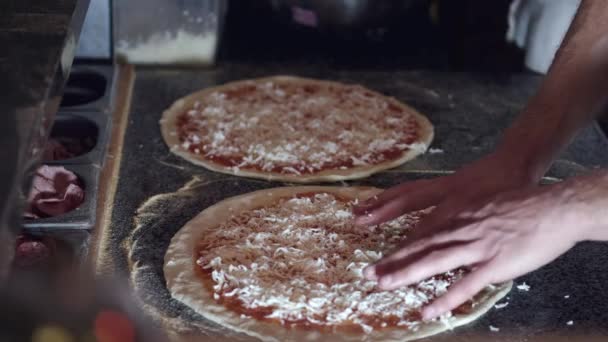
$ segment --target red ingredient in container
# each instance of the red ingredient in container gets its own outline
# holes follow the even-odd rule
[[[17,237],[15,249],[15,254],[13,262],[14,267],[19,268],[44,267],[48,265],[55,252],[55,242],[50,238],[47,237],[39,238],[23,235]]]
[[[55,139],[49,139],[45,148],[43,155],[43,160],[50,160],[50,161],[67,159],[75,157],[76,155],[68,150],[62,143]]]
[[[78,138],[64,137],[58,136],[60,137],[51,137],[47,142],[43,155],[43,160],[51,161],[58,160],[63,160],[76,157],[84,154],[92,150],[95,145],[95,139],[92,137]]]
[[[23,217],[34,219],[56,216],[70,211],[78,207],[84,200],[84,191],[78,178],[74,173],[62,167],[45,165],[39,168],[34,176],[32,188],[28,197],[28,205]]]

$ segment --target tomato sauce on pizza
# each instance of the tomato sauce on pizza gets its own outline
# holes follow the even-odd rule
[[[310,176],[334,170],[341,171],[382,165],[424,152],[432,138],[432,126],[424,117],[394,99],[369,90],[359,85],[351,85],[293,77],[274,77],[265,79],[235,82],[215,89],[210,89],[199,96],[194,96],[164,115],[175,115],[170,134],[174,150],[184,151],[189,156],[237,173],[244,172],[264,173],[292,176]]]

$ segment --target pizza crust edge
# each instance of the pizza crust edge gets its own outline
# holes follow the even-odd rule
[[[273,76],[255,79],[235,81],[201,90],[186,96],[177,100],[164,112],[160,121],[161,131],[164,140],[171,152],[192,163],[216,172],[233,175],[275,181],[281,181],[297,183],[332,182],[365,178],[378,172],[396,167],[415,158],[426,151],[434,138],[434,127],[426,117],[407,105],[395,99],[381,94],[368,88],[365,88],[376,96],[387,99],[413,116],[420,126],[419,132],[420,136],[416,143],[420,144],[421,149],[412,149],[405,151],[400,158],[373,165],[358,166],[344,170],[326,170],[310,175],[299,175],[251,170],[238,170],[204,159],[200,155],[192,153],[181,147],[175,128],[175,123],[179,115],[192,106],[199,99],[210,93],[224,90],[232,87],[250,83],[254,84],[280,80],[313,82],[343,86],[346,85],[338,82],[291,76]]]
[[[213,229],[233,215],[262,206],[273,203],[280,198],[292,196],[299,193],[320,192],[332,193],[344,198],[364,200],[383,191],[377,188],[363,187],[298,186],[300,187],[284,187],[261,190],[226,199],[205,209],[180,229],[172,239],[164,257],[164,274],[168,290],[173,298],[183,303],[208,320],[235,331],[266,341],[297,341],[304,340],[329,341],[409,341],[437,334],[474,321],[489,310],[512,289],[512,281],[496,285],[492,288],[488,287],[474,297],[475,305],[471,313],[454,315],[447,324],[436,321],[423,323],[417,331],[409,331],[397,327],[375,330],[369,334],[348,334],[337,332],[330,334],[314,330],[291,329],[280,327],[276,324],[258,321],[252,318],[245,318],[217,303],[203,285],[195,271],[194,253],[198,242],[206,230]]]

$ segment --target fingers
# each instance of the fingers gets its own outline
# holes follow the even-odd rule
[[[414,256],[434,244],[434,239],[425,239],[417,241],[402,248],[382,259],[379,262],[364,269],[364,275],[371,280],[376,280],[393,272],[398,268],[401,268],[400,263],[403,260],[409,257]]]
[[[415,193],[410,193],[386,203],[382,206],[371,211],[364,215],[360,216],[355,219],[355,224],[363,226],[370,226],[377,225],[396,218],[408,212],[424,209],[435,204],[438,200],[438,196],[432,196],[422,197]]]
[[[410,243],[376,263],[364,269],[364,276],[371,280],[377,280],[382,277],[394,272],[399,269],[403,268],[402,264],[409,259],[415,259],[433,246],[438,248],[442,245],[449,243],[459,243],[459,241],[453,241],[450,234],[439,234],[431,237],[414,241]]]
[[[428,320],[432,319],[444,313],[456,308],[477,294],[486,286],[491,283],[492,275],[492,269],[491,265],[485,264],[466,276],[462,279],[451,286],[446,294],[438,298],[432,303],[424,308],[422,312],[423,319]]]
[[[384,290],[391,290],[418,282],[438,274],[450,271],[459,267],[478,263],[483,261],[483,250],[473,243],[459,243],[447,248],[444,248],[433,251],[414,261],[406,259],[404,263],[399,260],[393,263],[400,264],[398,269],[379,277],[379,287]]]
[[[420,181],[412,183],[407,183],[387,191],[379,195],[377,200],[373,199],[371,203],[359,206],[354,212],[358,216],[355,221],[356,224],[366,226],[379,224],[398,217],[408,212],[425,209],[431,206],[435,205],[443,199],[446,190],[444,187],[445,181],[437,180],[433,182],[427,181]]]
[[[453,236],[450,232],[440,233],[449,227],[456,229],[456,226],[450,226],[455,223],[450,219],[449,211],[443,205],[424,219],[413,231],[403,245],[396,251],[384,258],[374,265],[367,267],[364,271],[365,276],[369,279],[376,280],[380,277],[393,271],[403,260],[423,251],[431,246],[436,246],[451,242],[456,242],[469,241],[477,238],[477,236],[466,237]]]
[[[458,227],[453,219],[455,208],[453,202],[445,202],[436,207],[431,213],[423,217],[418,224],[409,231],[407,235],[407,241],[413,241],[420,240],[441,232],[448,228],[454,230]]]
[[[390,188],[384,191],[379,194],[368,199],[362,202],[358,205],[353,208],[353,212],[357,215],[362,215],[383,205],[389,201],[400,196],[401,195],[409,192],[413,189],[420,186],[423,186],[430,181],[428,180],[420,180],[418,181],[406,182]]]

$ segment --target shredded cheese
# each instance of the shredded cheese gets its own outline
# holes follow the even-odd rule
[[[236,298],[244,309],[261,310],[272,309],[264,318],[277,320],[284,323],[302,322],[324,326],[347,324],[356,325],[366,332],[392,325],[415,329],[420,322],[420,308],[446,292],[451,284],[462,277],[462,271],[454,271],[422,281],[417,284],[391,291],[381,291],[376,287],[377,283],[364,278],[362,269],[381,258],[398,244],[427,211],[412,213],[378,226],[373,233],[356,228],[351,210],[353,203],[343,201],[328,193],[316,193],[309,196],[286,198],[271,206],[240,213],[205,236],[201,242],[202,249],[196,264],[211,272],[214,293],[222,297]],[[448,315],[440,319],[449,324]]]
[[[297,83],[284,81],[257,83],[245,81],[235,88],[214,92],[203,98],[181,116],[177,127],[182,148],[210,159],[229,163],[233,170],[252,169],[297,175],[314,173],[329,169],[339,169],[376,164],[399,157],[408,150],[425,151],[428,146],[417,141],[419,125],[413,115],[393,100],[373,93],[360,86],[350,85],[337,86],[310,81]]]
[[[508,306],[509,302],[505,302],[503,303],[498,303],[493,306],[497,309],[501,309],[504,308]]]

